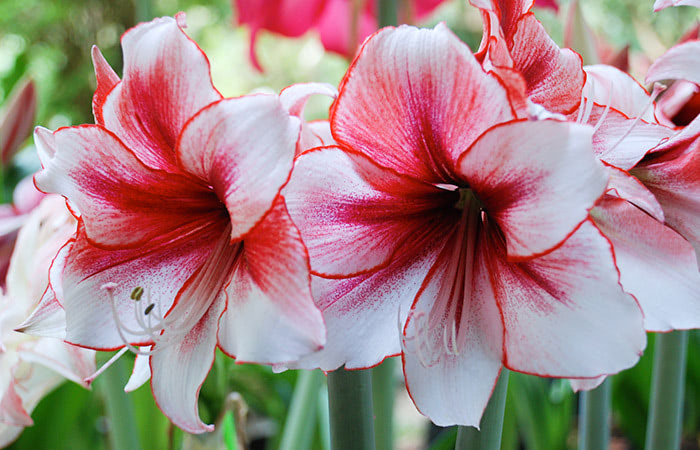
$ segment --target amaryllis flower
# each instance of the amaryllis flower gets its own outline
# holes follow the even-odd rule
[[[582,88],[568,80],[551,79],[552,89],[538,92],[539,78],[532,76],[531,66],[561,67],[562,55],[542,30],[530,41],[510,44],[507,38],[513,19],[521,9],[517,4],[505,9],[499,2],[482,5],[491,25],[498,24],[504,36],[491,35],[484,63],[493,66],[490,57],[495,50],[498,61],[509,61],[508,55],[502,55],[504,47],[513,52],[510,77],[515,70],[522,78],[523,84],[514,83],[510,90],[511,96],[517,99],[527,98],[530,114],[534,102],[547,107],[558,106],[562,98],[573,98],[579,94],[581,99],[566,119],[594,126],[593,147],[596,155],[606,166],[609,177],[606,195],[591,211],[591,218],[613,245],[623,287],[637,299],[644,313],[645,327],[649,332],[700,327],[700,277],[692,244],[697,245],[697,209],[693,201],[700,193],[696,188],[697,173],[693,170],[688,157],[671,169],[675,175],[665,174],[656,188],[677,193],[672,196],[679,199],[669,212],[648,183],[630,174],[642,174],[637,168],[646,154],[676,133],[673,129],[660,125],[654,115],[653,101],[659,90],[652,96],[630,76],[611,66],[597,65],[584,67],[574,79],[583,78],[584,69],[586,82]],[[541,25],[525,19],[527,14],[516,21],[515,28],[528,27],[541,30]],[[494,67],[495,74],[503,74],[504,68]],[[685,168],[685,173],[679,173],[679,164]],[[685,231],[676,224],[685,223]],[[677,218],[667,217],[667,213],[674,214]]]
[[[0,357],[0,446],[5,446],[17,438],[25,426],[33,425],[30,414],[38,402],[53,389],[67,379],[87,387],[83,380],[95,370],[94,351],[73,346],[59,339],[34,337],[14,331],[38,303],[48,284],[48,273],[51,262],[61,247],[75,231],[76,222],[66,208],[64,200],[59,196],[47,196],[29,216],[19,233],[8,274],[6,291],[0,297],[0,337],[2,341],[2,351]]]
[[[338,145],[312,149],[299,156],[284,197],[309,249],[316,293],[328,327],[328,341],[325,349],[295,365],[326,369],[368,367],[399,351],[399,333],[403,334],[403,365],[408,388],[417,407],[437,424],[477,425],[502,366],[544,376],[592,377],[617,371],[634,364],[645,345],[641,311],[632,297],[622,291],[610,244],[586,217],[605,187],[608,176],[592,152],[592,127],[555,120],[518,120],[501,80],[485,72],[466,46],[441,24],[432,31],[406,27],[383,29],[366,42],[343,80],[331,113],[331,132]]]
[[[45,195],[36,189],[33,182],[33,176],[28,176],[21,180],[14,189],[11,204],[4,204],[0,205],[0,287],[4,287],[11,258],[19,230],[25,222],[30,214],[39,204]]]
[[[289,113],[277,95],[256,95],[224,100],[213,87],[205,54],[183,33],[184,17],[162,18],[130,28],[123,36],[124,74],[120,81],[95,48],[93,53],[98,83],[93,106],[97,124],[59,129],[54,132],[38,127],[34,136],[44,169],[34,177],[39,189],[64,195],[78,218],[78,233],[53,262],[51,287],[32,319],[49,321],[58,304],[66,311],[65,341],[101,351],[126,347],[150,357],[151,385],[157,404],[173,422],[188,432],[199,433],[213,429],[198,418],[197,396],[213,361],[216,347],[243,362],[280,363],[321,348],[325,334],[322,318],[311,297],[307,254],[297,230],[290,220],[280,191],[290,174],[301,125],[299,119]]]
[[[251,61],[258,70],[262,70],[256,56],[255,48],[256,36],[260,29],[290,37],[299,37],[314,27],[318,30],[322,44],[328,50],[349,57],[353,56],[358,45],[368,36],[377,29],[376,2],[372,0],[364,1],[361,6],[356,6],[352,0],[232,0],[237,14],[237,24],[249,26],[251,32],[250,55]],[[408,22],[425,17],[445,0],[412,0],[405,3],[407,11],[402,10],[402,22]],[[355,7],[361,8],[354,12]]]

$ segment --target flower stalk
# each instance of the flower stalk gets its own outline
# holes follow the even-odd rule
[[[372,378],[373,406],[375,413],[375,444],[377,450],[391,450],[394,448],[393,443],[393,416],[395,388],[396,358],[388,358],[378,366],[372,369]]]
[[[578,450],[591,450],[595,449],[608,448],[610,432],[611,381],[610,379],[606,379],[600,386],[593,390],[580,392]]]
[[[312,438],[316,422],[315,418],[317,413],[319,391],[323,375],[321,371],[317,370],[310,371],[304,370],[299,373],[282,437],[280,446],[280,450],[286,450],[310,448]]]
[[[128,450],[141,448],[138,438],[138,430],[134,415],[133,406],[123,389],[127,376],[127,370],[125,358],[120,358],[113,363],[109,370],[105,371],[100,380],[101,384],[100,387],[104,396],[106,412],[110,424],[109,433],[109,438],[111,446],[114,450]]]
[[[501,372],[493,392],[482,417],[480,431],[474,427],[462,426],[458,427],[457,441],[456,440],[455,450],[479,449],[488,450],[497,450],[501,448],[501,442],[509,373],[508,369],[502,368]]]
[[[688,331],[676,331],[664,334],[660,333],[656,335],[652,381],[652,386],[646,436],[645,449],[650,450],[657,450],[675,448],[680,448],[682,424],[682,412],[684,395]]]
[[[331,446],[332,450],[375,450],[373,415],[372,394],[372,383],[371,370],[346,370],[342,367],[334,371],[328,373],[328,385],[330,420]]]

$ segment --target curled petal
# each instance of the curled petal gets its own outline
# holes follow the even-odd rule
[[[213,431],[214,426],[203,423],[199,417],[198,402],[199,390],[211,368],[215,355],[217,325],[226,303],[225,295],[222,291],[219,296],[212,304],[196,325],[186,334],[182,340],[151,355],[150,362],[152,377],[151,385],[154,397],[159,407],[177,426],[190,433],[200,433]]]
[[[226,204],[230,217],[232,239],[238,239],[251,230],[271,207],[290,174],[300,129],[300,120],[290,115],[276,96],[262,95],[222,100],[202,110],[185,127],[176,148],[179,163],[186,171],[201,179],[203,183],[211,186],[219,199]]]
[[[648,70],[645,82],[648,83],[671,79],[678,79],[690,81],[700,85],[700,41],[694,40],[679,44],[671,48],[662,56],[655,61]]]
[[[104,120],[102,114],[102,108],[107,96],[120,80],[119,76],[117,75],[105,59],[97,46],[92,46],[92,59],[95,70],[96,82],[97,86],[94,94],[92,103],[93,113],[97,124],[104,125]]]
[[[291,361],[321,348],[325,341],[325,328],[321,314],[314,302],[311,293],[308,257],[300,236],[286,210],[283,197],[278,197],[274,207],[261,223],[252,230],[244,241],[244,249],[235,263],[233,277],[227,290],[228,306],[221,320],[218,335],[219,345],[224,352],[235,357],[240,362],[279,363]]]
[[[135,152],[140,160],[151,168],[159,168],[172,171],[175,155],[173,151],[179,134],[186,121],[202,108],[221,97],[212,84],[208,60],[200,48],[184,32],[174,18],[164,17],[140,24],[124,33],[121,41],[124,54],[124,64],[123,79],[112,90],[103,102],[101,114],[105,127],[116,134],[125,144]]]
[[[485,133],[459,160],[459,171],[487,210],[490,218],[497,222],[504,234],[507,243],[509,260],[521,260],[545,253],[558,245],[571,234],[578,225],[586,219],[589,210],[604,191],[607,180],[605,172],[594,156],[591,145],[592,128],[575,124],[550,120],[532,122],[526,121],[511,122],[494,128]]]
[[[598,64],[585,66],[584,69],[587,75],[584,91],[588,99],[602,105],[609,106],[631,118],[640,117],[648,123],[655,123],[654,110],[650,106],[650,95],[636,80],[626,73],[610,65]]]

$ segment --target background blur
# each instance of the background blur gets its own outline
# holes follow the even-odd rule
[[[275,91],[296,82],[321,81],[337,85],[349,63],[345,58],[325,52],[313,31],[296,40],[261,32],[257,45],[258,57],[266,72],[257,72],[248,61],[248,29],[234,27],[236,13],[228,0],[70,0],[1,0],[0,5],[0,101],[4,100],[14,85],[27,76],[35,79],[39,98],[37,124],[53,129],[63,126],[92,122],[91,99],[95,84],[89,48],[96,43],[117,73],[121,73],[120,35],[138,22],[183,11],[187,12],[188,33],[200,46],[211,60],[214,83],[224,96],[238,96],[257,90]],[[233,433],[245,431],[253,443],[252,448],[276,449],[297,377],[295,371],[275,375],[266,367],[237,364],[220,354],[202,390],[200,411],[205,421],[218,421],[217,432],[204,436],[189,436],[172,426],[155,406],[148,384],[128,396],[140,434],[135,437],[143,448],[225,448]],[[44,399],[32,414],[36,425],[27,429],[11,449],[93,449],[110,447],[111,420],[104,400],[110,393],[109,379],[126,382],[133,358],[127,355],[94,383],[92,393],[68,382]],[[588,0],[579,8],[601,47],[611,55],[629,46],[629,69],[640,80],[650,63],[698,22],[698,9],[682,7],[652,13],[652,0]],[[543,379],[511,373],[505,423],[503,449],[553,449],[576,448],[576,398],[566,381]],[[637,366],[613,378],[614,448],[643,448],[651,372],[652,338],[646,353]],[[434,428],[415,411],[402,386],[402,375],[396,372],[396,422],[397,446],[402,449],[453,448],[455,430]],[[683,449],[700,449],[700,333],[692,332],[689,344]],[[451,0],[440,7],[425,25],[443,21],[475,50],[481,38],[481,17],[463,0]],[[536,14],[562,46],[569,3],[563,1],[559,12],[537,9]],[[317,424],[308,444],[312,448],[327,448],[327,431],[324,427],[325,401],[321,385]],[[19,175],[32,172],[39,167],[30,140],[12,168]],[[306,112],[310,119],[327,117],[328,101],[314,98]],[[104,354],[97,361],[105,361],[110,355]],[[575,48],[585,54],[586,48]]]

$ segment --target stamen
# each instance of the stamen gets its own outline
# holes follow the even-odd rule
[[[144,310],[144,315],[149,315],[150,312],[154,309],[155,305],[156,304],[152,303],[146,307],[145,312]]]
[[[130,297],[132,300],[139,301],[141,298],[143,294],[144,290],[140,285],[132,290]]]

